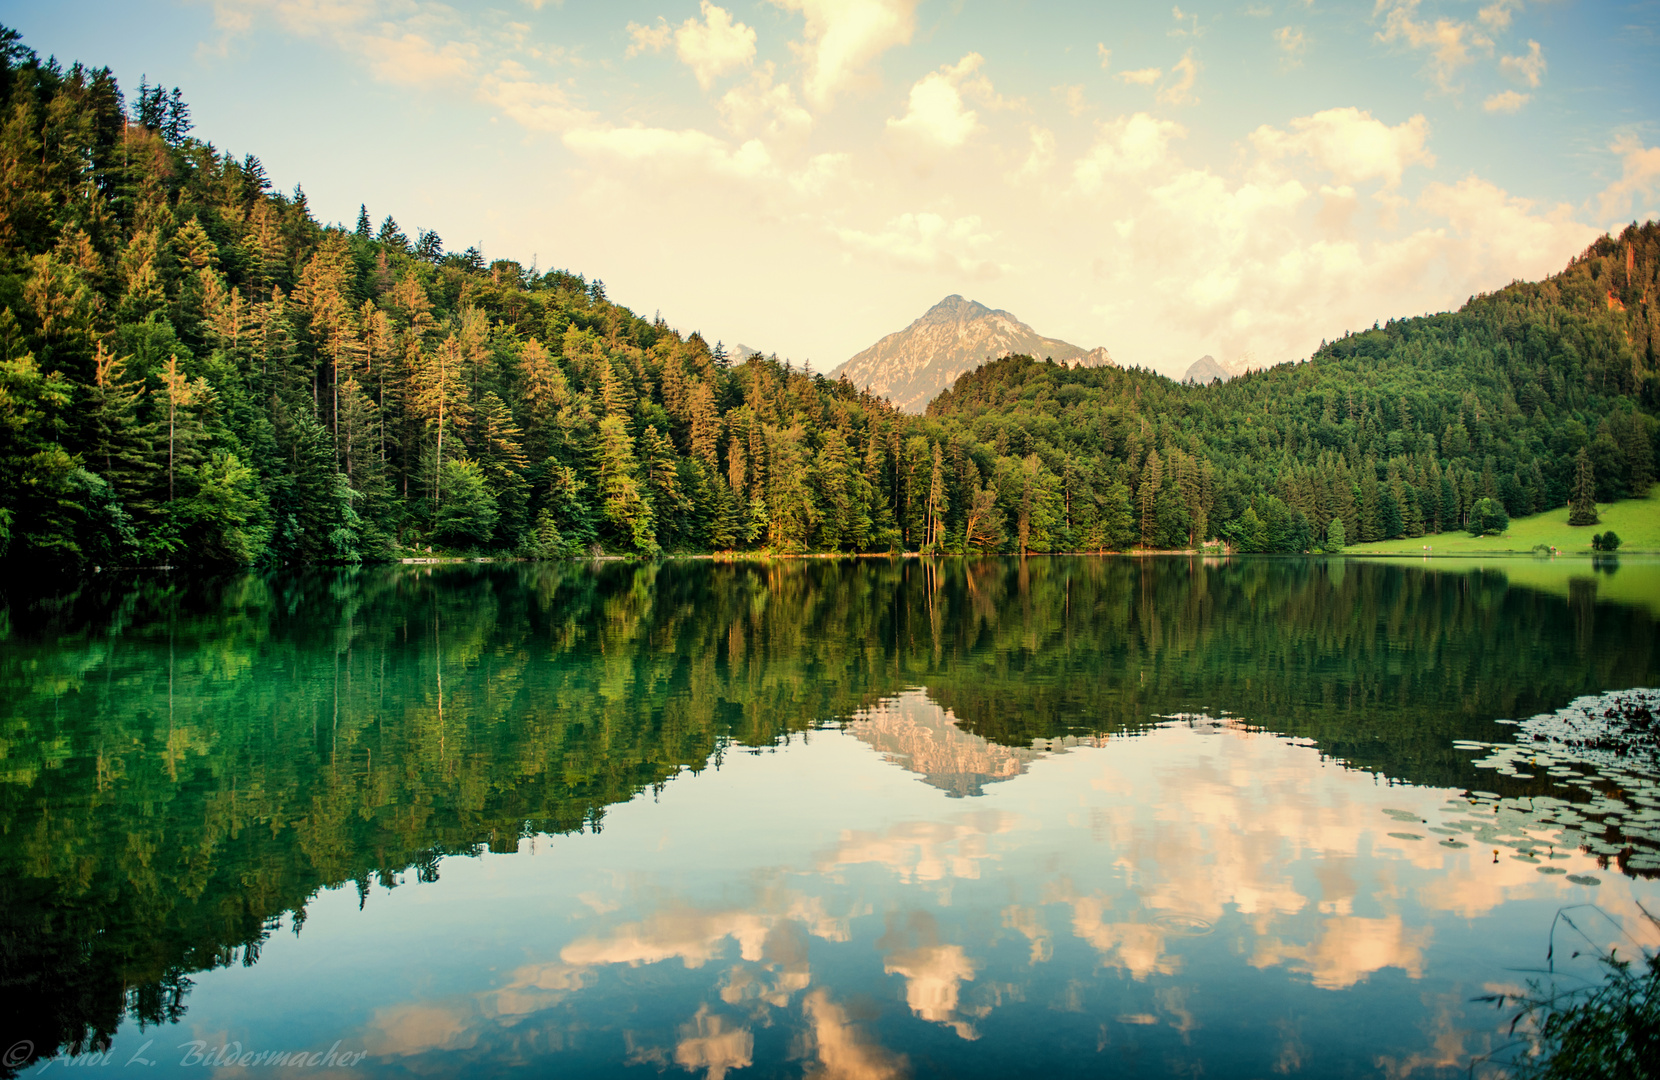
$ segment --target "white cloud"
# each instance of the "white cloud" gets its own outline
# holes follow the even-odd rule
[[[1120,72],[1116,77],[1126,84],[1145,85],[1152,85],[1160,79],[1163,73],[1161,68],[1151,67]]]
[[[834,233],[845,247],[855,252],[876,256],[895,265],[909,268],[940,270],[982,280],[996,277],[1007,268],[981,255],[994,238],[984,230],[981,218],[971,215],[950,219],[932,212],[907,213],[891,218],[879,232],[870,232],[844,227],[834,229]]]
[[[730,13],[706,0],[702,0],[700,8],[705,21],[689,18],[675,32],[676,51],[680,60],[691,68],[700,86],[707,90],[720,75],[751,62],[756,52],[756,31],[740,22],[734,22]]]
[[[478,92],[479,98],[495,107],[511,120],[530,130],[557,132],[592,121],[593,113],[573,106],[564,91],[556,85],[514,76],[511,67],[504,66],[502,70],[482,80]]]
[[[1291,121],[1289,133],[1264,124],[1249,137],[1265,159],[1280,159],[1290,155],[1308,155],[1330,172],[1339,183],[1353,183],[1370,179],[1382,179],[1388,188],[1398,187],[1405,169],[1417,163],[1432,168],[1436,159],[1426,148],[1429,124],[1421,114],[1391,128],[1367,112],[1349,107],[1327,110]]]
[[[1097,139],[1091,150],[1074,165],[1073,178],[1077,189],[1087,195],[1099,191],[1108,177],[1146,174],[1166,160],[1170,140],[1185,136],[1185,129],[1171,121],[1155,119],[1146,113],[1139,113],[1099,125]]]
[[[1478,17],[1483,24],[1496,31],[1507,29],[1511,23],[1513,12],[1521,8],[1521,0],[1495,0],[1479,10]]]
[[[799,139],[812,127],[812,115],[798,103],[790,84],[774,82],[775,66],[769,62],[752,74],[748,81],[735,86],[724,94],[717,105],[726,127],[739,136],[758,132],[772,139]]]
[[[1535,201],[1514,196],[1486,180],[1471,175],[1453,185],[1430,183],[1417,201],[1422,208],[1446,220],[1460,242],[1450,249],[1447,258],[1485,277],[1499,278],[1498,285],[1513,280],[1538,279],[1561,270],[1568,257],[1586,248],[1599,231],[1574,220],[1572,208],[1564,204],[1543,210]]]
[[[563,141],[570,150],[585,158],[608,158],[633,165],[652,166],[677,172],[689,168],[699,168],[713,175],[736,179],[757,179],[777,173],[771,156],[760,140],[750,139],[734,149],[727,142],[695,129],[673,130],[640,126],[618,128],[578,127],[566,132]]]
[[[1610,150],[1622,158],[1623,173],[1621,179],[1613,183],[1601,193],[1600,202],[1603,215],[1609,217],[1624,213],[1635,195],[1641,193],[1652,197],[1660,192],[1660,147],[1644,147],[1639,139],[1631,135],[1623,135],[1610,145]]]
[[[1097,50],[1100,66],[1102,70],[1108,70],[1110,67],[1111,55],[1111,50],[1106,47],[1103,42],[1097,42]]]
[[[1056,145],[1055,135],[1051,130],[1034,125],[1029,128],[1030,149],[1021,166],[1009,176],[1009,181],[1016,184],[1033,180],[1047,173],[1054,160]]]
[[[631,39],[631,43],[625,51],[625,58],[631,58],[646,53],[660,53],[672,38],[672,31],[665,20],[660,17],[657,25],[642,25],[630,21],[625,28]]]
[[[1443,17],[1432,22],[1415,18],[1421,0],[1378,0],[1377,11],[1384,13],[1383,29],[1378,32],[1378,40],[1387,43],[1403,42],[1411,49],[1428,51],[1431,57],[1430,72],[1438,87],[1446,92],[1454,89],[1453,81],[1460,69],[1472,62],[1471,49],[1491,52],[1492,40],[1468,23]]]
[[[1198,100],[1191,92],[1199,66],[1193,61],[1190,49],[1171,70],[1171,79],[1160,90],[1156,98],[1162,103],[1172,105],[1198,104]]]
[[[782,9],[801,12],[805,19],[804,42],[795,47],[808,68],[803,87],[807,100],[818,109],[829,108],[836,95],[855,81],[868,63],[892,47],[909,43],[914,30],[916,0],[771,0]]]
[[[1528,40],[1528,53],[1518,56],[1506,56],[1500,59],[1501,70],[1516,81],[1533,88],[1539,87],[1547,65],[1542,56],[1541,46],[1538,41]]]
[[[405,33],[397,36],[365,36],[361,41],[361,47],[375,75],[384,81],[407,85],[428,85],[464,79],[469,75],[479,52],[474,46],[454,41],[437,45],[417,33]]]
[[[888,118],[887,128],[936,146],[948,148],[960,147],[978,130],[982,130],[975,111],[964,108],[963,97],[967,92],[982,100],[995,100],[989,82],[976,74],[984,59],[977,53],[970,53],[955,65],[947,65],[925,76],[910,88],[907,112],[903,118]]]
[[[1172,14],[1178,25],[1167,33],[1172,37],[1192,37],[1196,38],[1202,36],[1206,29],[1199,25],[1199,16],[1195,13],[1186,13],[1178,6],[1173,6]]]
[[[1289,66],[1297,66],[1301,64],[1303,54],[1306,50],[1308,43],[1304,30],[1300,27],[1284,26],[1275,31],[1274,36],[1277,46],[1284,55],[1283,60]]]
[[[1051,91],[1064,105],[1069,115],[1076,117],[1082,116],[1089,108],[1084,86],[1078,84],[1054,86]]]
[[[1518,112],[1530,99],[1531,95],[1510,90],[1490,95],[1483,103],[1483,109],[1490,113],[1504,113],[1508,114]]]

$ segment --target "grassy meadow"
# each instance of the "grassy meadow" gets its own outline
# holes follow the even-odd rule
[[[1591,536],[1612,530],[1621,538],[1620,554],[1660,553],[1660,486],[1656,486],[1646,498],[1597,505],[1599,525],[1580,527],[1568,526],[1568,510],[1565,506],[1531,516],[1513,519],[1509,529],[1501,535],[1477,537],[1461,532],[1351,545],[1345,553],[1363,555],[1423,555],[1426,544],[1435,556],[1471,556],[1528,553],[1541,544],[1555,547],[1563,554],[1591,554]]]

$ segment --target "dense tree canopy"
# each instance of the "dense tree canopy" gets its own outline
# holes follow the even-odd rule
[[[256,157],[235,158],[194,137],[183,94],[143,84],[128,103],[110,72],[41,60],[4,30],[0,101],[0,559],[71,570],[120,564],[349,562],[432,548],[536,556],[707,550],[1028,552],[1194,547],[1218,538],[1246,551],[1301,551],[1331,545],[1334,520],[1350,543],[1465,528],[1482,498],[1511,515],[1641,493],[1654,475],[1660,232],[1653,223],[1601,240],[1558,277],[1476,298],[1459,312],[1392,323],[1327,344],[1312,360],[1208,387],[1183,386],[1145,370],[1078,369],[1012,356],[964,377],[920,418],[772,357],[732,364],[722,348],[610,302],[601,281],[445,249],[438,235],[359,211],[354,228],[317,223],[301,190],[273,192]]]
[[[1077,369],[1010,357],[966,375],[930,406],[929,417],[961,437],[1015,453],[1036,452],[1068,497],[1114,485],[1134,490],[1143,540],[1154,546],[1179,546],[1180,537],[1223,536],[1246,550],[1308,550],[1329,538],[1333,520],[1351,543],[1469,528],[1472,510],[1485,499],[1511,517],[1576,503],[1594,524],[1593,503],[1644,494],[1654,477],[1660,373],[1655,350],[1660,334],[1660,228],[1654,221],[1599,241],[1555,278],[1474,298],[1457,312],[1392,322],[1324,345],[1309,362],[1283,365],[1222,384],[1187,387],[1139,370]],[[1086,477],[1076,490],[1067,470]]]

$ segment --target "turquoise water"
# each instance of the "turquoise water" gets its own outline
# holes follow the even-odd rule
[[[1660,773],[1652,759],[1574,744],[1594,695],[1657,685],[1660,645],[1652,612],[1604,585],[1647,564],[1400,565],[1346,560],[1045,559],[404,567],[210,582],[112,580],[6,610],[1,674],[7,701],[0,793],[8,1065],[48,1074],[61,1067],[313,1074],[643,1076],[1221,1075],[1452,1076],[1503,1045],[1510,1016],[1472,998],[1521,986],[1544,961],[1556,912],[1577,903],[1575,948],[1654,940],[1637,907],[1660,905]]]

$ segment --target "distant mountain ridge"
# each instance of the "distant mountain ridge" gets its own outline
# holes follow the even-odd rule
[[[943,299],[905,329],[886,336],[831,371],[831,378],[845,376],[855,385],[887,398],[904,411],[921,414],[928,402],[952,384],[957,377],[991,360],[1016,353],[1068,362],[1080,366],[1117,366],[1104,346],[1088,350],[1061,340],[1045,337],[1007,311],[987,307],[955,293]]]
[[[1234,376],[1211,356],[1207,354],[1196,361],[1188,368],[1181,381],[1187,383],[1208,384],[1217,379],[1227,382]]]
[[[1217,379],[1225,382],[1251,371],[1264,369],[1267,365],[1258,362],[1248,354],[1232,362],[1222,363],[1207,353],[1188,368],[1181,381],[1187,383],[1206,385]]]

